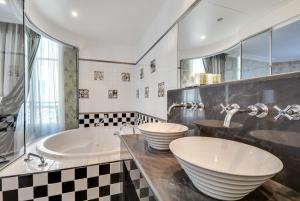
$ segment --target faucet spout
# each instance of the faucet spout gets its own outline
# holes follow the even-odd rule
[[[172,115],[172,111],[176,108],[183,108],[191,110],[198,110],[202,111],[204,109],[204,105],[203,103],[193,102],[187,102],[183,103],[173,103],[168,109],[167,113],[169,117]]]
[[[224,127],[225,127],[229,128],[231,123],[231,120],[234,115],[239,112],[239,108],[234,108],[236,109],[232,109],[228,111],[224,120],[224,125],[223,123]]]
[[[221,115],[224,112],[226,112],[226,116],[224,120],[223,126],[229,128],[230,126],[232,117],[237,113],[241,111],[240,106],[237,104],[233,104],[225,106],[222,104],[220,104],[222,108]]]
[[[169,107],[167,112],[168,116],[171,116],[173,110],[178,107],[183,107],[187,106],[183,103],[175,103],[173,104]]]
[[[220,105],[222,108],[221,114],[225,112],[226,112],[226,116],[224,120],[223,126],[229,128],[231,123],[231,120],[236,113],[248,113],[248,115],[257,117],[258,118],[263,118],[267,116],[268,114],[268,108],[265,104],[261,103],[256,103],[255,105],[251,105],[249,106],[245,109],[241,109],[239,105],[238,104],[234,104],[223,106],[225,105],[221,104]]]

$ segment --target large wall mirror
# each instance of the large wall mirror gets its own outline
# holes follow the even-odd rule
[[[35,26],[24,14],[24,0],[4,0],[0,2],[0,169],[6,166],[21,156],[26,152],[26,146],[38,139],[56,132],[69,129],[78,128],[78,48],[69,45],[52,38]]]
[[[0,1],[0,168],[5,166],[17,158],[25,153],[24,139],[25,141],[24,132],[24,115],[25,117],[24,104],[25,78],[24,57],[24,38],[23,7],[23,1],[21,0]]]
[[[178,62],[180,70],[180,81],[181,87],[187,87],[197,85],[217,84],[224,82],[268,76],[277,74],[295,72],[300,71],[300,19],[294,18],[287,21],[284,18],[284,24],[273,27],[265,27],[264,31],[257,33],[244,37],[244,36],[249,24],[255,25],[258,16],[261,17],[286,5],[290,1],[284,1],[280,2],[275,0],[265,1],[249,1],[243,0],[237,1],[215,0],[201,0],[178,24]]]

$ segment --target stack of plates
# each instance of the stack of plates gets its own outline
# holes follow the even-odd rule
[[[145,123],[147,124],[142,124],[138,126],[139,129],[144,136],[150,147],[151,147],[158,150],[169,150],[169,146],[170,142],[176,139],[183,137],[186,131],[188,131],[188,127],[179,124],[169,123]]]
[[[222,200],[237,200],[241,199],[277,173],[283,168],[282,162],[276,157],[270,153],[261,149],[248,145],[234,141],[205,137],[185,137],[171,142],[170,149],[197,189],[211,197]]]

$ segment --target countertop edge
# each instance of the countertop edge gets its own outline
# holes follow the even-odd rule
[[[122,136],[122,134],[120,137],[123,143],[126,147],[128,151],[132,157],[135,163],[145,178],[152,191],[155,196],[155,197],[157,200],[158,201],[163,201],[159,195],[159,194],[156,189],[154,185],[152,183],[150,179],[146,173],[145,172],[141,165],[137,159],[132,152],[130,148],[127,144],[125,140]]]

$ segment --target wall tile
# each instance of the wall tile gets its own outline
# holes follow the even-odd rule
[[[116,200],[122,200],[123,188],[123,171],[121,162],[114,162],[112,163],[102,164],[84,167],[73,168],[51,172],[15,176],[6,178],[1,178],[3,189],[0,188],[0,200],[3,201],[30,200],[35,200],[58,201],[62,199],[65,200],[86,200],[99,199],[111,201]]]
[[[99,81],[103,81],[104,79],[104,71],[94,71],[94,80]]]
[[[136,81],[135,85],[141,87],[142,92],[144,92],[144,88],[145,86],[149,87],[149,96],[141,95],[139,99],[135,98],[136,111],[153,116],[163,119],[167,119],[167,99],[166,95],[158,97],[158,83],[165,82],[165,94],[168,90],[177,88],[177,40],[173,40],[177,38],[177,25],[137,64],[136,71],[134,75]],[[150,70],[144,70],[144,78],[139,80],[140,68],[146,68]],[[151,61],[155,60],[155,64],[156,68],[155,72],[151,73]]]
[[[134,71],[135,67],[131,65],[117,64],[103,63],[99,62],[79,61],[79,89],[89,89],[90,97],[87,99],[79,99],[79,112],[103,112],[130,111],[134,111],[134,104],[131,103],[135,100],[135,77],[132,76]],[[94,71],[104,72],[104,80],[98,81],[94,81]],[[118,90],[118,99],[112,99],[108,98],[108,90]],[[127,82],[122,81],[122,73],[130,73],[130,82],[126,81]]]

